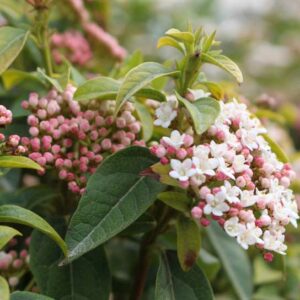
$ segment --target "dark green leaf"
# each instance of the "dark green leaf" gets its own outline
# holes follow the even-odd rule
[[[159,194],[158,194],[157,198],[161,201],[165,203],[167,205],[179,211],[184,212],[188,212],[190,209],[190,205],[189,207],[190,201],[190,200],[186,194],[187,193],[171,191],[167,191]]]
[[[212,98],[205,98],[198,100],[194,102],[191,102],[182,97],[176,92],[177,99],[185,106],[189,113],[193,121],[195,130],[197,134],[202,134],[214,123],[220,112],[220,105],[218,101]]]
[[[15,223],[25,225],[30,227],[35,228],[47,235],[51,238],[59,245],[65,255],[67,253],[67,249],[65,243],[54,229],[42,218],[36,214],[31,211],[15,205],[2,205],[0,208],[0,222]]]
[[[42,293],[48,296],[52,297],[56,300],[70,299],[74,300],[81,299],[101,299],[105,300],[109,298],[111,283],[111,278],[109,268],[103,248],[99,247],[66,266],[57,266],[61,260],[61,252],[59,248],[51,239],[37,231],[34,231],[30,245],[30,267],[38,286]],[[56,228],[62,236],[65,231],[63,221],[56,220]]]
[[[144,105],[144,104],[137,101],[135,101],[134,104],[136,110],[139,118],[141,122],[142,126],[143,134],[143,139],[144,141],[148,141],[152,136],[153,130],[153,121],[150,113],[148,110],[147,106]]]
[[[24,46],[29,34],[29,32],[22,29],[10,27],[1,27],[0,30],[0,74],[1,74],[9,67],[19,54]]]
[[[155,300],[210,300],[214,299],[213,292],[211,287],[206,277],[199,267],[195,265],[193,267],[189,272],[183,272],[178,262],[177,256],[174,251],[168,251],[166,255],[162,254],[156,281]]]
[[[215,250],[218,255],[229,278],[240,300],[247,300],[252,299],[253,286],[252,279],[252,275],[250,262],[247,256],[245,251],[239,246],[235,240],[227,235],[220,227],[217,223],[213,222],[207,229],[208,236]]]
[[[57,300],[43,295],[29,292],[21,291],[16,291],[11,294],[11,296],[10,300]]]
[[[25,168],[39,170],[43,170],[43,168],[38,164],[30,159],[26,157],[18,156],[0,156],[0,167],[3,168]]]
[[[180,265],[183,271],[187,271],[191,269],[196,261],[200,250],[201,242],[201,235],[199,227],[193,219],[186,217],[182,215],[178,220],[176,225],[177,237],[177,252]]]
[[[23,235],[20,232],[15,229],[11,227],[5,226],[0,226],[0,251],[14,236],[19,235]]]
[[[70,250],[68,258],[71,261],[100,245],[123,230],[132,223],[149,208],[156,198],[156,195],[164,189],[164,186],[156,180],[150,177],[141,175],[141,172],[147,169],[157,161],[157,158],[151,155],[148,149],[140,147],[130,147],[114,154],[108,158],[98,167],[96,172],[89,179],[86,192],[82,197],[70,223],[66,238]]]
[[[140,217],[133,223],[122,232],[122,235],[135,235],[147,232],[151,230],[152,229],[154,229],[157,224],[156,220],[149,214],[145,213]]]
[[[141,64],[134,68],[129,71],[124,80],[119,90],[116,100],[116,114],[124,103],[132,97],[136,93],[141,89],[146,86],[154,80],[161,77],[170,76],[178,74],[178,71],[173,71],[158,63],[152,62],[147,62]]]

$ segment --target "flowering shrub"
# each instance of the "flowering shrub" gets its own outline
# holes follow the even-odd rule
[[[92,48],[78,31],[66,31],[62,34],[52,33],[48,27],[49,12],[54,0],[29,0],[28,4],[35,15],[29,31],[9,26],[0,28],[0,70],[8,98],[13,87],[19,102],[0,106],[1,143],[0,167],[4,169],[23,169],[15,174],[16,182],[0,194],[0,222],[12,223],[14,227],[0,225],[0,290],[5,299],[136,299],[181,299],[186,296],[192,299],[213,299],[220,289],[219,282],[230,282],[232,287],[228,293],[230,298],[252,299],[253,291],[250,260],[245,250],[251,251],[251,259],[261,253],[266,262],[277,264],[281,256],[287,254],[288,224],[297,227],[298,208],[291,188],[295,175],[284,152],[271,138],[260,121],[239,98],[233,99],[220,84],[208,80],[201,69],[203,64],[212,64],[226,71],[239,83],[243,83],[243,76],[238,66],[218,49],[219,42],[215,40],[215,33],[208,35],[202,29],[182,31],[171,29],[158,41],[158,47],[171,46],[180,52],[181,56],[172,66],[153,62],[143,62],[139,53],[126,60],[121,66],[119,61],[108,76],[93,74],[92,79],[88,79],[86,63],[91,59],[98,60]],[[94,22],[83,1],[66,1],[76,14],[84,32],[102,42],[116,60],[121,61],[126,53],[116,40]],[[43,57],[36,66],[37,72],[8,69],[18,55],[22,59],[22,49],[33,42],[35,46],[33,53],[39,53]],[[5,187],[11,179],[3,171],[1,185]],[[221,262],[225,270],[219,270]]]

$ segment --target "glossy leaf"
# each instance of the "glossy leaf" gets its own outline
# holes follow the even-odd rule
[[[179,211],[184,212],[188,212],[190,209],[190,205],[189,207],[190,201],[190,200],[186,194],[187,193],[181,192],[171,191],[168,191],[158,194],[157,198],[161,201],[165,203],[167,205]]]
[[[98,77],[87,81],[81,85],[79,86],[74,95],[74,99],[78,101],[85,101],[95,99],[113,99],[118,91],[120,86],[120,82],[108,77]]]
[[[59,245],[65,255],[67,251],[65,242],[61,238],[55,230],[42,218],[36,214],[31,211],[15,205],[2,205],[0,208],[0,222],[4,222],[15,223],[25,225],[36,229],[42,232],[47,235],[52,239]]]
[[[283,150],[270,136],[266,134],[262,134],[263,138],[266,140],[269,145],[271,149],[276,155],[278,160],[284,163],[288,163],[289,161],[288,157],[287,156]]]
[[[252,277],[251,267],[250,262],[247,256],[245,251],[239,246],[235,240],[227,235],[220,227],[217,223],[213,222],[207,229],[209,239],[221,261],[225,271],[229,279],[237,294],[239,299],[243,300],[247,300],[252,299],[253,286]]]
[[[1,276],[0,277],[0,299],[3,300],[10,300],[10,295],[9,286],[5,278]]]
[[[157,48],[161,48],[167,46],[169,46],[175,48],[181,52],[181,53],[185,54],[185,50],[181,43],[177,41],[173,38],[168,36],[164,36],[159,39],[157,43]]]
[[[111,279],[109,268],[103,248],[99,247],[66,266],[58,266],[61,259],[61,252],[59,248],[51,239],[37,231],[33,231],[32,238],[30,245],[30,269],[42,294],[52,297],[57,300],[70,299],[99,299],[108,300],[110,291]],[[65,231],[65,227],[62,220],[55,220],[56,225],[55,228],[63,235]]]
[[[236,79],[238,83],[242,83],[243,81],[243,77],[242,73],[236,63],[235,63],[229,58],[223,55],[217,53],[215,54],[211,52],[207,53],[202,53],[201,56],[203,62],[206,62],[217,66],[223,69],[230,74]]]
[[[124,103],[132,97],[133,95],[153,81],[155,79],[167,76],[171,76],[179,73],[178,71],[174,71],[158,63],[152,62],[147,62],[141,64],[134,68],[129,71],[124,80],[119,90],[116,100],[116,114]]]
[[[144,104],[137,101],[135,101],[134,104],[136,110],[140,121],[141,121],[142,126],[143,138],[144,141],[148,141],[152,136],[153,130],[153,122],[152,117],[148,109]]]
[[[180,265],[183,271],[187,271],[191,269],[196,261],[200,250],[201,242],[201,234],[198,226],[194,220],[190,218],[184,217],[186,216],[181,216],[178,220],[176,225],[177,237],[177,252]]]
[[[206,277],[199,267],[195,265],[187,272],[182,271],[178,261],[176,253],[173,251],[168,251],[166,255],[162,254],[156,280],[155,300],[183,300],[210,300],[214,299],[212,289]]]
[[[3,168],[23,168],[39,170],[43,170],[43,168],[38,164],[32,160],[26,157],[20,156],[0,156],[0,167]]]
[[[22,29],[10,27],[1,27],[0,30],[0,74],[1,74],[9,67],[19,54],[24,46],[29,34],[29,32]]]
[[[4,226],[1,225],[0,228],[0,251],[14,236],[21,235],[23,235],[20,232],[13,228],[12,227]]]
[[[86,192],[81,198],[77,209],[72,217],[66,237],[66,241],[70,249],[68,257],[70,262],[103,243],[123,230],[131,224],[147,210],[156,199],[156,195],[164,189],[164,186],[155,179],[148,176],[142,176],[141,172],[147,169],[157,161],[157,158],[151,155],[148,149],[140,147],[129,147],[114,154],[109,157],[98,167],[96,172],[91,176],[88,182]]]
[[[218,101],[212,98],[205,98],[198,100],[194,102],[191,102],[186,99],[182,97],[176,92],[177,99],[185,106],[189,113],[193,121],[195,130],[197,134],[202,134],[214,123],[220,112],[220,105]]]
[[[48,297],[48,296],[43,295],[35,293],[28,292],[22,291],[16,291],[11,294],[10,300],[56,300],[56,299]]]

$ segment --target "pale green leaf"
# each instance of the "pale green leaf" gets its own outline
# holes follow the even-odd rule
[[[15,229],[11,227],[1,225],[0,228],[0,250],[15,236],[19,235],[23,235],[20,232]]]
[[[190,209],[190,200],[186,194],[187,193],[172,191],[167,191],[159,194],[158,194],[157,198],[164,203],[169,206],[179,211],[184,212],[188,212]]]
[[[10,27],[1,27],[0,30],[0,74],[1,74],[9,67],[19,54],[23,48],[28,37],[29,33],[29,32],[22,29]]]
[[[193,45],[195,40],[194,35],[190,32],[183,32],[173,28],[171,29],[170,29],[165,33],[166,35],[176,39],[176,40],[186,43],[184,44],[188,44]]]
[[[164,36],[159,39],[157,43],[157,48],[161,48],[167,46],[169,46],[178,49],[181,53],[185,54],[185,50],[182,44],[171,37],[167,36]]]
[[[136,110],[139,118],[141,122],[142,126],[143,135],[143,139],[144,141],[148,141],[152,136],[153,130],[153,122],[152,117],[148,109],[144,104],[137,101],[135,101],[134,104]]]
[[[223,69],[233,76],[237,80],[238,84],[243,82],[243,76],[241,71],[237,65],[236,63],[235,63],[229,58],[223,55],[216,53],[208,52],[210,53],[202,53],[201,56],[203,62],[206,62],[217,66]]]
[[[63,92],[63,88],[61,84],[57,78],[54,78],[47,75],[43,69],[39,68],[37,68],[37,72],[40,77],[45,80],[53,86],[56,90],[62,93]]]
[[[47,235],[57,243],[60,247],[66,256],[67,251],[66,244],[54,229],[42,218],[36,214],[31,211],[15,205],[2,205],[0,208],[0,222],[15,223],[25,225],[36,229],[42,232]]]
[[[176,92],[177,99],[185,106],[189,113],[193,121],[195,130],[197,134],[202,134],[214,123],[220,112],[220,105],[218,101],[212,98],[203,98],[194,102],[191,102],[186,99],[182,97]]]
[[[20,156],[0,156],[0,167],[3,168],[23,168],[39,170],[43,170],[43,168],[38,164],[32,160],[26,157]]]
[[[289,161],[289,159],[282,148],[268,135],[266,134],[262,134],[263,138],[266,140],[269,145],[271,149],[276,155],[278,160],[284,163],[288,163]]]
[[[9,286],[5,278],[1,276],[0,277],[0,300],[10,300],[10,295]]]
[[[152,62],[148,62],[141,64],[134,68],[129,71],[124,80],[119,90],[116,100],[116,108],[115,115],[124,103],[130,99],[133,95],[153,81],[155,79],[167,76],[177,75],[179,71],[174,71],[158,63]]]

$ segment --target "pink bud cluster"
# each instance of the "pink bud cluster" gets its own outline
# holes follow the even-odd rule
[[[22,103],[23,108],[32,111],[27,120],[30,127],[29,131],[31,138],[23,137],[21,141],[27,151],[29,157],[45,168],[56,168],[59,178],[68,182],[68,186],[71,191],[75,193],[84,193],[88,175],[94,173],[97,167],[106,156],[131,145],[144,145],[144,142],[137,140],[142,127],[133,114],[135,109],[131,103],[127,103],[121,110],[117,118],[113,116],[115,105],[115,101],[108,100],[100,102],[91,101],[88,105],[82,106],[76,101],[72,100],[76,88],[69,84],[64,93],[59,93],[55,90],[51,90],[46,97],[40,97],[35,93],[30,94],[29,100]]]
[[[192,216],[204,226],[208,226],[212,220],[216,220],[224,229],[228,235],[236,238],[238,242],[245,250],[252,244],[263,250],[265,259],[270,261],[273,256],[270,250],[284,255],[287,247],[284,243],[285,237],[285,227],[290,223],[297,227],[298,212],[297,205],[292,192],[288,187],[294,174],[290,166],[279,161],[262,135],[265,131],[257,118],[252,118],[245,105],[234,101],[225,104],[221,102],[221,113],[212,126],[201,136],[183,133],[176,130],[172,132],[170,137],[163,137],[158,144],[152,146],[151,150],[168,170],[169,177],[179,186],[189,191],[194,197],[195,205],[191,211]]]
[[[80,32],[72,30],[74,31],[67,31],[63,33],[56,33],[52,35],[51,40],[52,54],[54,59],[57,64],[62,64],[64,56],[68,58],[73,64],[77,64],[81,66],[85,65],[93,56],[88,42]]]
[[[12,112],[5,107],[6,106],[0,105],[0,126],[5,126],[11,123],[12,121]]]
[[[12,250],[0,251],[0,275],[7,279],[10,286],[13,288],[17,286],[19,282],[20,278],[24,272],[24,271],[28,270],[29,262],[29,257],[28,250],[30,242],[30,237],[25,240],[24,244],[21,245],[21,250],[19,251]],[[9,250],[16,246],[18,243],[17,239],[12,239],[9,244]]]

